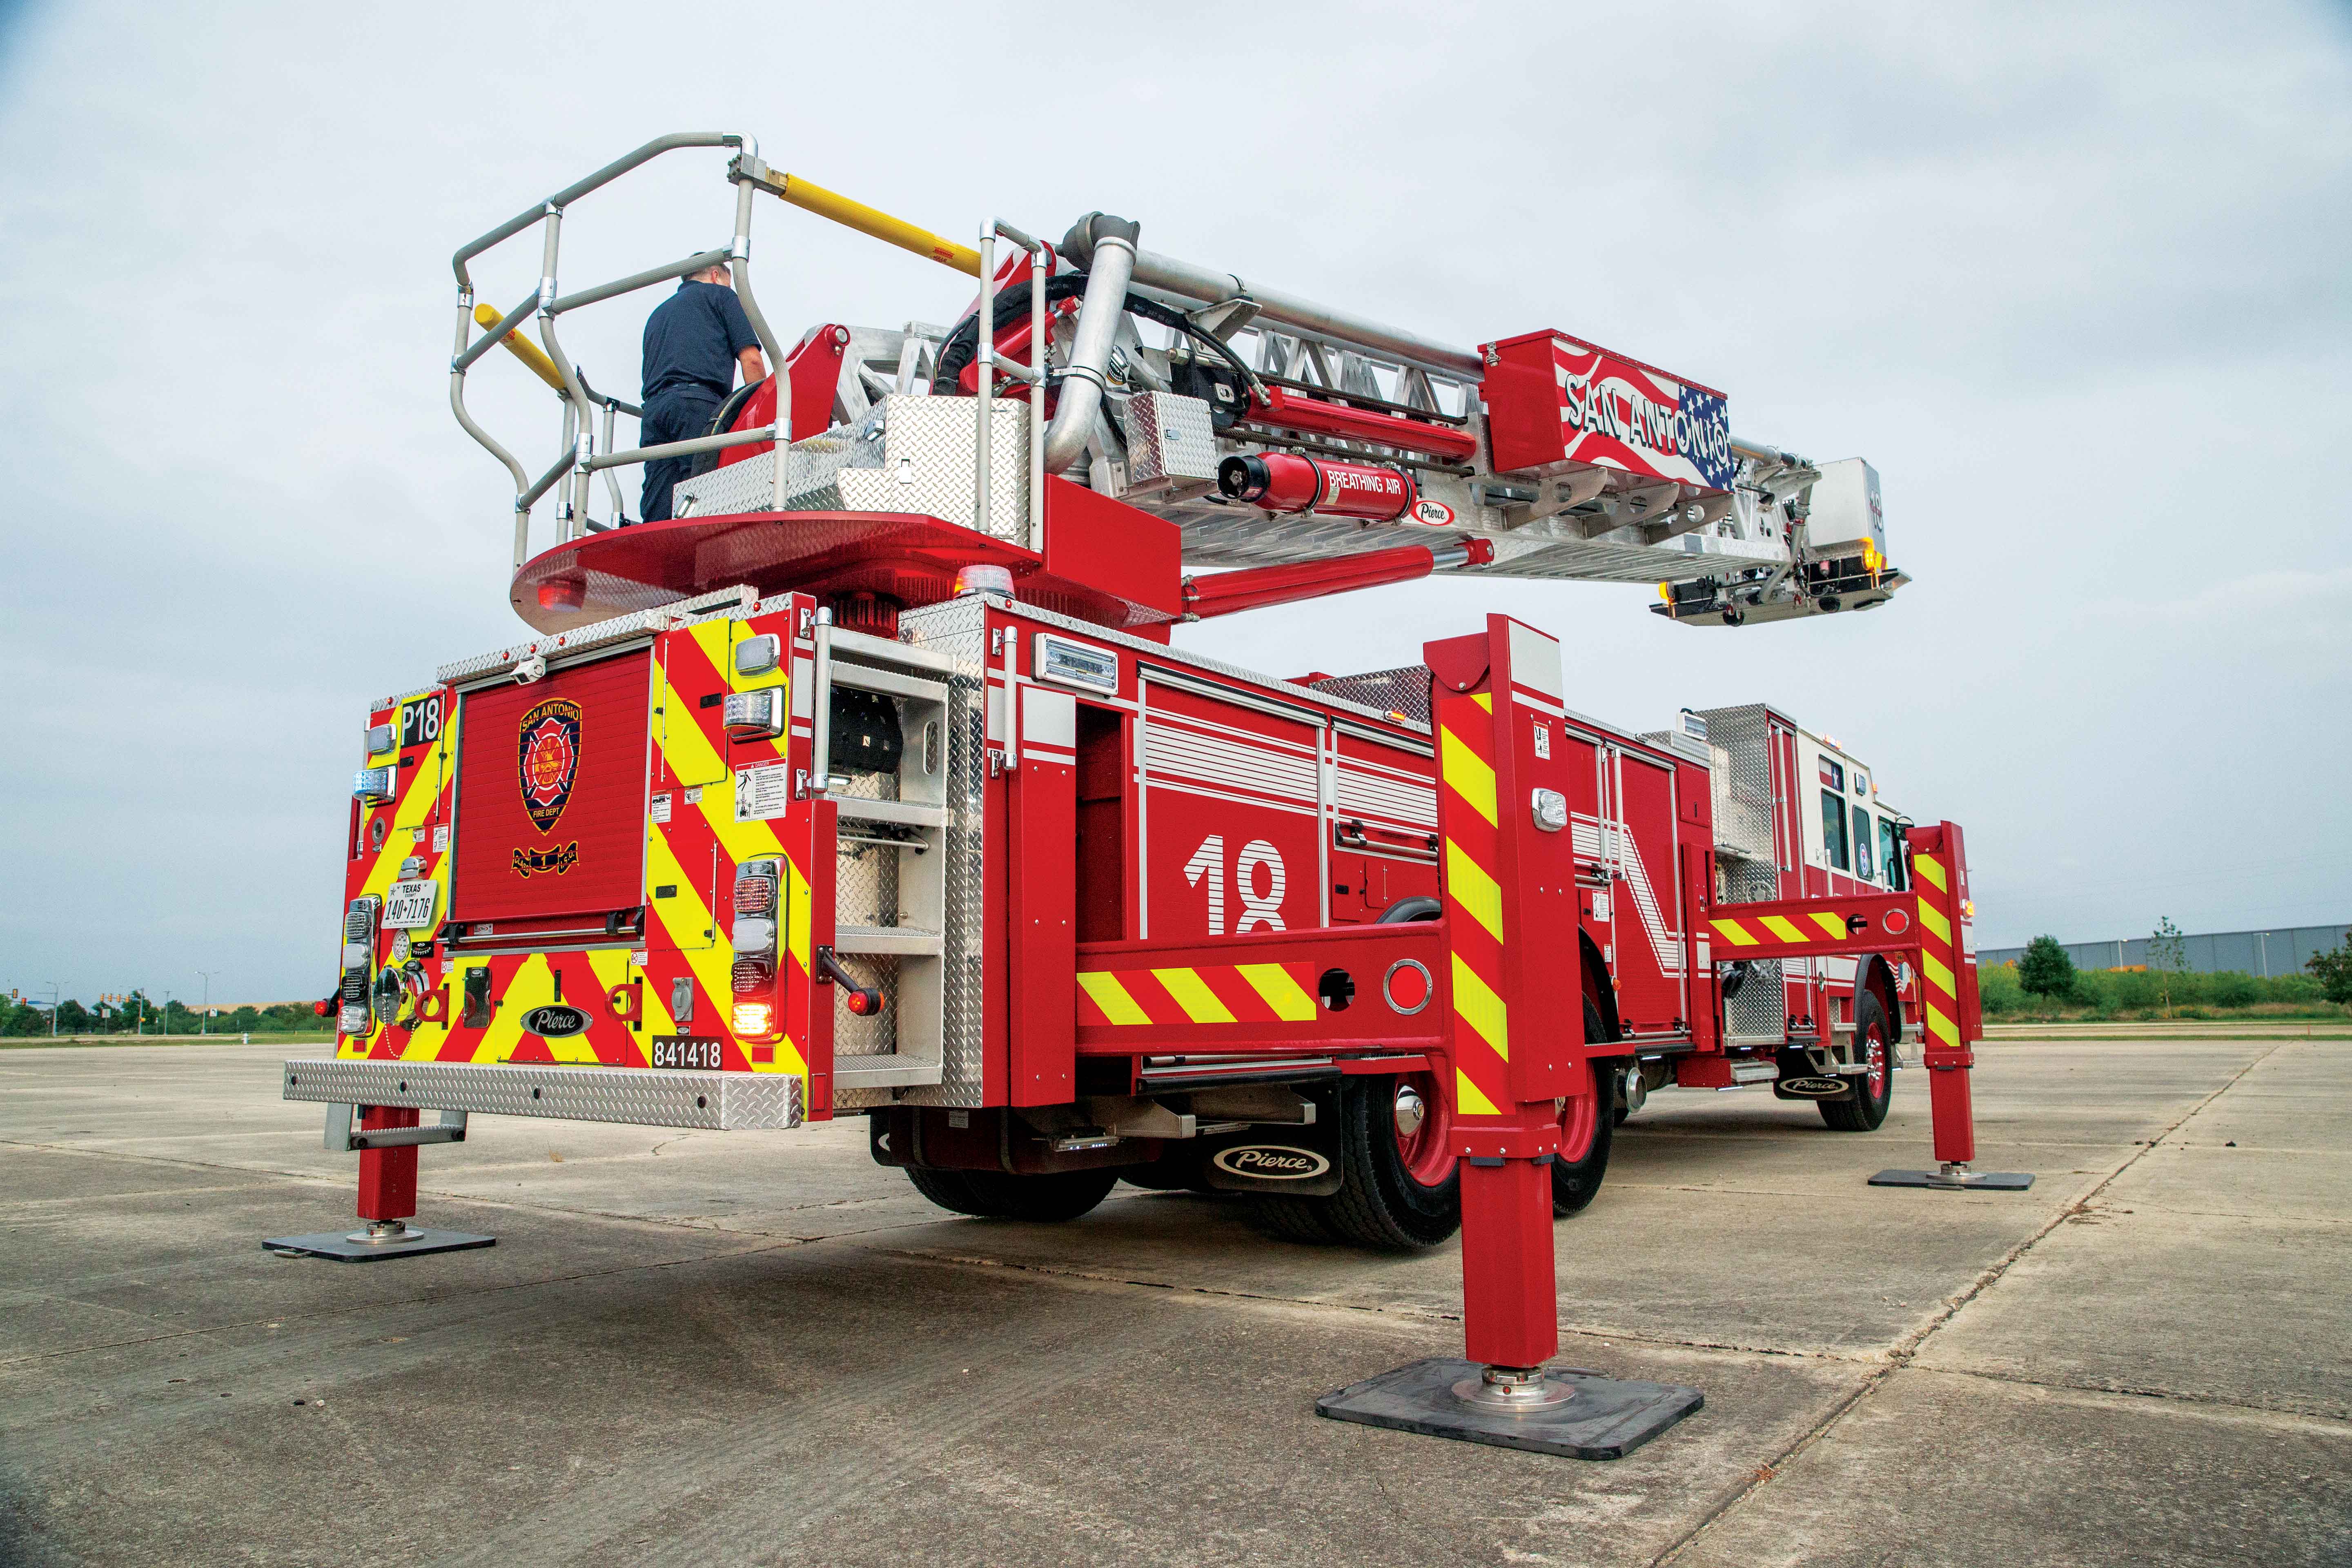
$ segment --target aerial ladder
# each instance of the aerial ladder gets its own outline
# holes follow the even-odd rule
[[[1170,647],[1176,625],[1432,575],[1657,584],[1655,613],[1689,625],[1748,626],[1876,607],[1908,580],[1887,561],[1876,474],[1733,436],[1721,393],[1554,329],[1453,345],[1147,248],[1139,223],[1089,212],[1054,242],[995,219],[965,246],[768,165],[748,137],[693,133],[657,138],[459,249],[451,406],[513,480],[511,605],[533,634],[375,705],[352,809],[333,1059],[287,1063],[285,1095],[330,1105],[329,1144],[359,1154],[362,1231],[272,1242],[339,1258],[405,1256],[488,1240],[414,1227],[418,1146],[463,1139],[471,1111],[729,1129],[866,1114],[877,1158],[963,1213],[1055,1217],[1216,1138],[1227,1190],[1330,1195],[1343,1176],[1306,1130],[1361,1110],[1352,1084],[1398,1085],[1380,1113],[1459,1202],[1417,1232],[1410,1194],[1386,1223],[1412,1246],[1462,1233],[1467,1357],[1423,1362],[1325,1397],[1330,1416],[1586,1457],[1615,1457],[1698,1406],[1698,1392],[1546,1369],[1558,1348],[1551,1222],[1612,1113],[1580,939],[1564,658],[1558,640],[1510,616],[1425,646],[1381,706],[1342,682],[1271,680]],[[1907,889],[1720,906],[1689,850],[1685,1045],[1708,1050],[1720,1004],[1711,956],[1876,954],[1918,972],[1937,1168],[1878,1180],[1978,1185],[1968,1079],[1979,1023],[1961,830],[1946,823],[1910,829]],[[706,434],[658,446],[622,445],[616,421],[640,414],[566,352],[569,314],[724,264],[774,374],[730,399]],[[950,322],[818,326],[780,339],[755,286],[751,230],[764,195],[969,278]],[[720,150],[735,200],[725,244],[567,293],[558,267],[568,215],[595,191],[668,153]],[[534,472],[468,410],[468,375],[501,346],[555,394],[562,432],[551,464]],[[1435,891],[1411,918],[1346,925],[1293,888],[1328,873],[1334,842],[1411,868]],[[666,521],[628,519],[617,471],[661,457],[696,459]],[[538,280],[509,309],[478,298],[473,270],[489,251],[536,231]],[[1240,812],[1179,866],[1156,863],[1145,810]],[[1183,788],[1150,792],[1154,768],[1192,769]]]

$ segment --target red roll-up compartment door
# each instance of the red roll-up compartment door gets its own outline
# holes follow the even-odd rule
[[[459,731],[451,915],[461,922],[602,914],[641,906],[646,814],[650,649],[641,649],[555,670],[538,683],[482,689],[464,696]]]

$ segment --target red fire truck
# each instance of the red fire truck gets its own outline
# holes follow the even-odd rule
[[[1434,573],[1658,583],[1660,614],[1731,627],[1874,607],[1906,581],[1887,562],[1875,474],[1734,438],[1719,393],[1553,330],[1456,348],[1144,249],[1137,224],[1090,213],[1056,246],[995,221],[965,247],[771,168],[741,137],[662,138],[461,248],[452,408],[516,483],[514,606],[532,634],[373,704],[350,819],[334,1057],[286,1065],[286,1096],[329,1103],[332,1146],[361,1151],[361,1230],[330,1254],[413,1252],[416,1146],[461,1137],[470,1111],[724,1129],[866,1116],[874,1156],[950,1211],[1046,1221],[1081,1215],[1119,1182],[1234,1192],[1277,1234],[1394,1249],[1433,1247],[1465,1225],[1473,1347],[1490,1366],[1532,1368],[1550,1321],[1549,1222],[1592,1200],[1619,1122],[1656,1089],[1769,1085],[1849,1131],[1880,1125],[1902,1047],[1923,1045],[1946,1180],[1968,1181],[1967,1047],[1978,1029],[1959,829],[1918,826],[1882,801],[1872,769],[1770,707],[1683,711],[1664,731],[1632,733],[1577,710],[1592,697],[1540,629],[1499,616],[1372,674],[1266,677],[1173,646],[1173,626]],[[723,262],[779,375],[729,400],[706,436],[656,448],[615,443],[627,402],[593,387],[559,335],[570,311]],[[761,193],[940,263],[975,282],[951,325],[818,326],[775,340],[751,285],[750,218]],[[732,243],[616,282],[562,291],[558,239],[576,203],[645,162],[686,147],[722,147],[736,197]],[[535,477],[467,411],[467,374],[501,343],[554,390],[562,430],[553,465]],[[613,470],[658,456],[695,456],[670,521],[630,524]],[[542,241],[538,287],[507,312],[476,301],[471,268],[531,228]],[[551,498],[554,538],[532,548],[532,510]]]

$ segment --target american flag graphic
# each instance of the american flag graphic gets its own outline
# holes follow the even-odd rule
[[[1552,355],[1560,399],[1565,458],[1716,489],[1729,489],[1734,475],[1726,399],[1719,394],[1671,377],[1577,339],[1557,334],[1552,340]]]

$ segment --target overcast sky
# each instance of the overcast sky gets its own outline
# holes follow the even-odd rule
[[[1147,246],[1461,343],[1556,326],[1726,390],[1735,429],[1824,459],[1864,455],[1883,475],[1892,555],[1917,582],[1870,616],[1724,632],[1664,625],[1638,586],[1422,584],[1190,629],[1181,644],[1278,674],[1394,666],[1502,607],[1564,637],[1574,708],[1643,730],[1691,707],[1770,700],[1871,763],[1899,805],[1967,826],[1984,943],[2068,940],[2352,920],[2352,573],[2345,500],[2352,430],[2352,23],[2344,5],[1460,5],[722,6],[108,6],[0,1],[0,607],[1,987],[127,990],[259,1001],[322,994],[331,979],[346,807],[367,702],[518,632],[505,598],[511,489],[446,414],[454,246],[651,135],[683,128],[751,132],[772,163],[960,237],[992,213],[1043,232],[1097,207],[1139,219]],[[961,279],[763,203],[761,296],[778,329],[950,316]],[[725,241],[731,209],[717,157],[677,157],[567,224],[565,277],[590,280]],[[600,383],[635,383],[635,301],[586,316],[566,342]],[[545,400],[492,361],[477,406],[551,448]],[[536,266],[523,258],[483,279],[502,306],[520,298]]]

